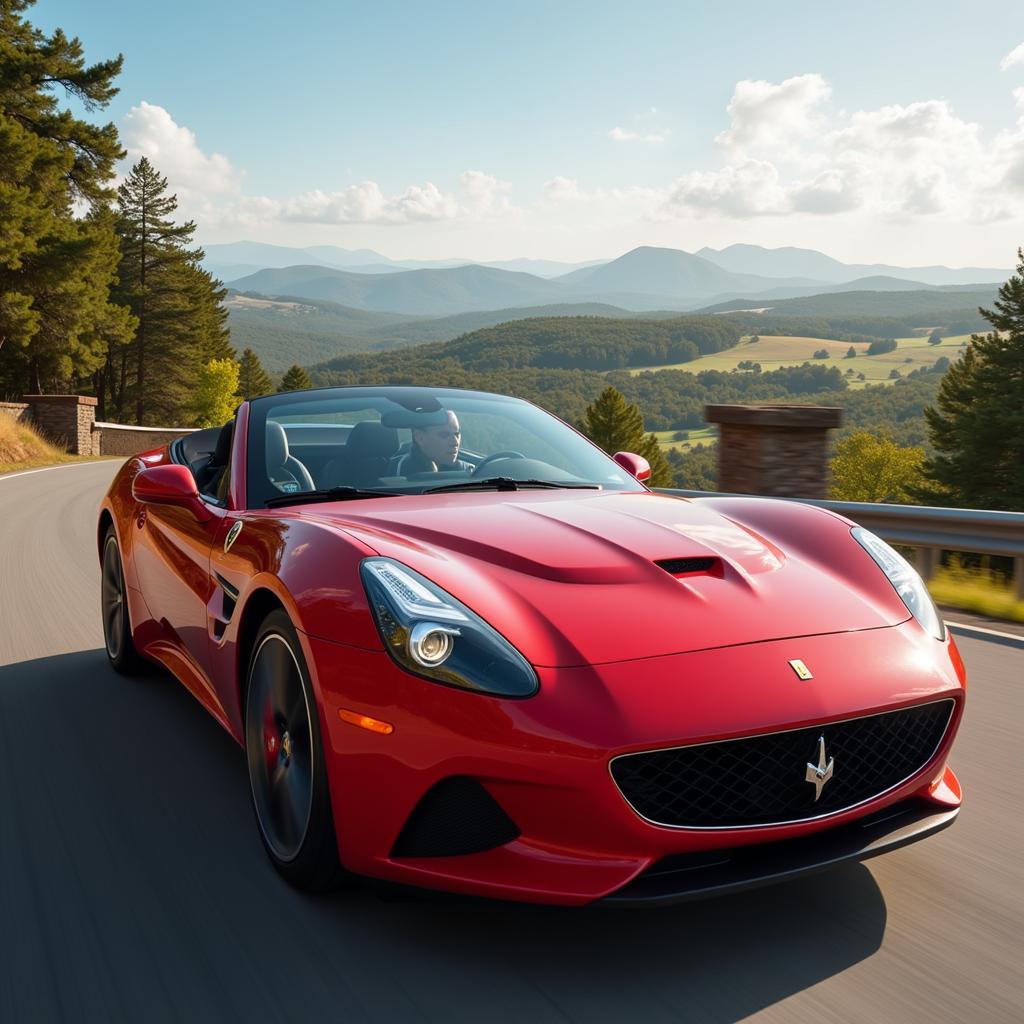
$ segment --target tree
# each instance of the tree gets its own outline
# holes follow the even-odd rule
[[[304,369],[297,364],[293,364],[285,374],[282,380],[280,390],[283,391],[290,391],[303,390],[312,387],[312,383],[308,375]]]
[[[200,427],[218,426],[228,421],[240,400],[238,393],[239,383],[239,363],[233,359],[226,358],[209,360],[199,371],[193,405],[193,425]]]
[[[824,348],[814,351],[814,359],[830,359],[830,354],[828,350]]]
[[[940,382],[936,404],[924,410],[930,441],[937,454],[925,463],[925,474],[930,483],[918,492],[923,500],[960,506],[1008,510],[1024,510],[1024,249],[1019,249],[1016,273],[1000,287],[994,309],[980,311],[993,328],[989,334],[972,336],[970,344],[959,361],[950,366]]]
[[[848,359],[854,358],[857,356],[857,352],[854,346],[850,345],[844,357]]]
[[[887,339],[878,339],[870,343],[867,350],[867,355],[870,356],[880,354],[884,354],[896,350],[897,346],[897,341],[892,337]]]
[[[847,501],[904,503],[910,501],[914,490],[919,485],[924,455],[922,448],[898,446],[888,435],[878,436],[866,431],[856,431],[838,442],[831,464],[832,481],[830,494],[834,499]]]
[[[243,352],[240,362],[238,389],[242,398],[247,400],[272,393],[273,389],[272,381],[262,365],[258,357],[251,348],[246,348]]]
[[[622,394],[614,386],[608,386],[586,409],[579,429],[592,441],[610,455],[620,451],[628,451],[643,456],[651,466],[652,474],[648,483],[653,486],[672,486],[672,472],[654,434],[644,434],[644,421],[638,407],[627,403]]]
[[[928,344],[933,346],[942,344],[942,335],[940,329],[934,329],[930,334],[928,340]]]
[[[116,416],[123,419],[130,402],[134,404],[134,421],[140,424],[157,421],[176,422],[192,409],[192,396],[200,372],[210,360],[233,359],[222,300],[226,292],[200,265],[203,250],[191,247],[196,224],[174,222],[178,198],[167,194],[167,181],[145,156],[134,165],[118,191],[118,232],[122,248],[114,297],[128,307],[139,323],[130,350],[109,348],[107,362],[97,388],[102,395],[109,391]]]
[[[714,491],[717,486],[718,467],[717,462],[717,446],[698,444],[686,452],[671,449],[667,454],[667,460],[673,475],[673,486],[683,489],[694,490]]]
[[[122,57],[87,66],[80,41],[57,29],[49,36],[31,25],[23,16],[33,0],[0,0],[0,385],[15,391],[65,385],[75,376],[91,373],[101,361],[106,343],[121,344],[131,332],[131,318],[109,305],[109,289],[116,261],[116,245],[104,212],[112,198],[107,184],[122,153],[114,125],[96,126],[60,107],[55,92],[61,90],[88,114],[107,105],[117,92],[113,83],[121,69]]]

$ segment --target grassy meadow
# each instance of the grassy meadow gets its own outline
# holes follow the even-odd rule
[[[631,368],[629,372],[634,375],[649,370],[676,369],[692,373],[708,370],[732,372],[742,360],[759,363],[763,371],[798,365],[807,362],[837,366],[844,375],[848,368],[865,375],[864,382],[852,377],[849,382],[851,388],[859,388],[868,384],[891,383],[890,374],[895,367],[904,376],[914,370],[932,365],[942,355],[954,361],[963,350],[961,346],[971,336],[962,335],[945,338],[940,345],[928,345],[928,330],[923,330],[921,334],[897,339],[896,351],[870,356],[866,355],[869,343],[852,343],[858,355],[851,359],[844,358],[851,345],[849,341],[789,336],[760,336],[756,342],[745,336],[735,347],[687,362],[670,365]],[[829,360],[814,360],[814,353],[822,348],[830,353]]]
[[[717,443],[717,428],[710,426],[701,428],[654,431],[660,447],[663,451],[676,450],[683,452],[689,451],[692,447],[698,444],[708,445]],[[680,433],[687,434],[686,440],[675,440],[675,436]]]

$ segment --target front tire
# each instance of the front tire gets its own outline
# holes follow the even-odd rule
[[[114,670],[123,675],[136,675],[142,670],[143,663],[133,643],[123,566],[114,527],[110,525],[104,539],[101,572],[101,611],[105,645],[108,659]]]
[[[246,680],[245,721],[246,755],[254,809],[262,842],[275,869],[292,885],[303,890],[322,891],[334,888],[345,878],[337,850],[317,709],[299,639],[285,611],[279,609],[269,614],[258,631],[251,652]]]

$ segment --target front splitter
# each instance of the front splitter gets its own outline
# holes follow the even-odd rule
[[[822,871],[845,862],[862,861],[920,840],[949,827],[957,817],[960,808],[937,809],[934,803],[913,797],[846,825],[803,837],[758,845],[665,857],[622,888],[600,900],[598,904],[630,907],[673,904],[729,894],[789,880]]]

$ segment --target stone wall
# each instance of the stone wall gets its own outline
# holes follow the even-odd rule
[[[79,455],[99,455],[92,429],[95,418],[97,399],[93,397],[70,395],[25,395],[24,400],[29,407],[28,415],[36,429],[52,443],[63,446],[69,453]]]
[[[92,423],[92,431],[97,455],[120,455],[129,456],[162,446],[179,437],[194,432],[194,428],[162,428],[130,426],[103,422]]]
[[[8,415],[12,417],[17,421],[27,419],[29,407],[27,403],[21,402],[6,402],[0,401],[0,414]]]
[[[843,409],[832,407],[786,405],[708,405],[705,410],[707,422],[720,424],[718,489],[723,492],[772,496],[825,498],[828,486],[828,430],[840,426]]]

